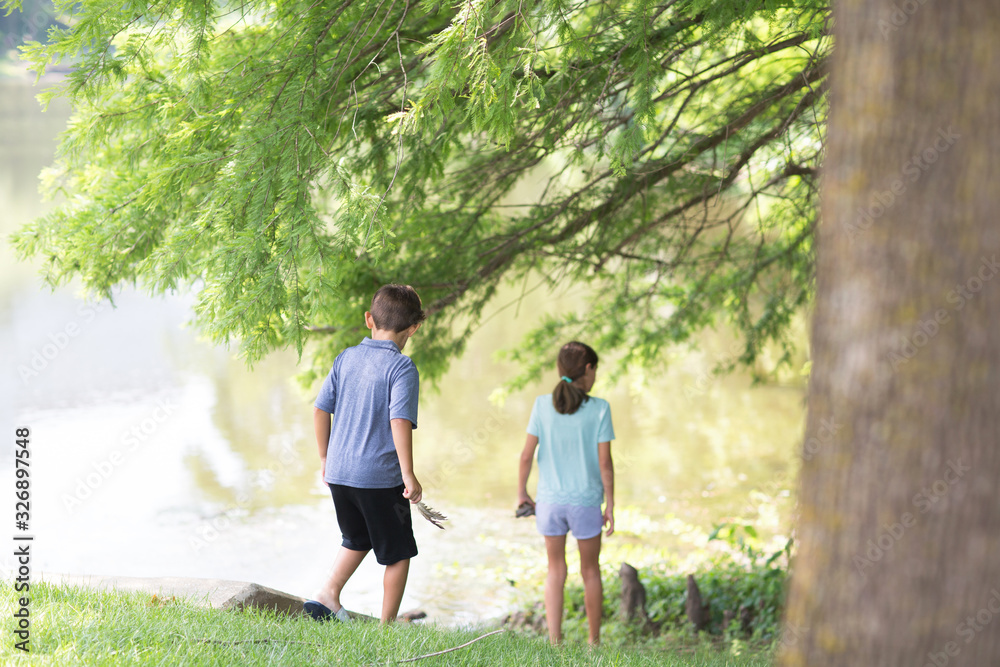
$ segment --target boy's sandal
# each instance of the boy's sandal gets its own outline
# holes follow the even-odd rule
[[[342,606],[336,613],[318,601],[312,600],[307,600],[303,605],[304,612],[315,620],[320,621],[336,620],[342,622],[348,622],[351,620],[348,611]]]

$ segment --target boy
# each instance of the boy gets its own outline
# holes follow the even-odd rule
[[[341,590],[370,550],[374,550],[378,563],[385,565],[382,624],[393,622],[398,612],[408,575],[409,560],[417,554],[408,502],[415,504],[421,499],[422,488],[412,470],[412,430],[417,426],[418,372],[412,360],[401,353],[409,337],[415,333],[425,317],[419,297],[413,287],[391,284],[379,288],[364,319],[372,335],[339,354],[315,401],[314,425],[324,478],[330,488],[343,540],[328,580],[304,606],[306,613],[318,620],[350,620],[340,601]]]

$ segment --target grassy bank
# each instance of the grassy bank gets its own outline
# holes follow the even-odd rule
[[[307,618],[290,618],[257,611],[229,612],[199,608],[191,603],[136,593],[109,593],[39,584],[31,588],[31,653],[26,655],[14,648],[12,613],[15,595],[9,582],[0,583],[3,644],[0,648],[0,664],[63,665],[366,665],[394,664],[465,643],[496,628],[454,629],[423,625],[398,624],[387,629],[375,624],[319,624]],[[543,639],[507,630],[454,652],[409,663],[421,665],[648,665],[728,667],[761,667],[770,664],[770,653],[737,656],[710,646],[691,646],[609,644],[594,651],[572,641],[559,648],[550,647]]]

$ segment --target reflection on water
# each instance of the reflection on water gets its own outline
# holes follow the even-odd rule
[[[126,289],[116,298],[117,308],[79,301],[72,289],[40,290],[35,267],[13,263],[10,249],[0,248],[0,344],[7,371],[0,392],[5,424],[29,425],[33,431],[33,529],[38,538],[35,567],[43,571],[122,575],[219,577],[250,580],[305,595],[326,572],[339,539],[331,501],[320,481],[310,413],[315,387],[303,391],[292,379],[299,369],[294,354],[277,353],[250,371],[225,351],[211,347],[185,326],[191,301],[183,296],[151,298]],[[754,520],[766,537],[787,530],[792,499],[780,496],[757,517],[761,490],[772,496],[788,490],[797,470],[795,453],[803,419],[802,386],[753,388],[743,374],[717,379],[708,374],[729,341],[714,334],[705,338],[702,352],[680,355],[666,371],[636,382],[594,389],[611,402],[617,437],[614,445],[619,531],[608,543],[610,559],[637,547],[682,556],[701,543],[713,523],[736,516]],[[420,606],[441,621],[464,621],[501,613],[519,587],[544,565],[541,543],[530,520],[514,521],[516,469],[532,400],[558,380],[554,369],[545,380],[495,407],[487,398],[514,370],[493,360],[495,351],[518,341],[536,314],[554,306],[537,293],[525,299],[518,317],[496,317],[476,333],[437,391],[423,386],[414,457],[428,503],[452,517],[446,532],[415,519],[420,556],[415,559],[404,607]],[[36,192],[37,171],[52,158],[52,138],[66,120],[66,109],[57,105],[43,116],[26,86],[0,83],[0,208],[4,235],[43,211]],[[344,593],[350,607],[372,614],[381,606],[381,575],[369,558]],[[1,465],[9,479],[13,455],[5,449]]]

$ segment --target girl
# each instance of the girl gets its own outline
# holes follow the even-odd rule
[[[613,533],[614,484],[610,442],[614,437],[609,404],[603,399],[587,396],[595,381],[598,358],[594,350],[585,344],[573,341],[563,346],[558,356],[558,370],[562,377],[552,393],[536,398],[530,418],[525,446],[520,458],[518,503],[534,506],[537,528],[544,537],[548,559],[548,574],[545,586],[545,606],[550,643],[557,644],[562,640],[563,595],[567,572],[565,553],[567,531],[572,531],[579,548],[590,644],[599,644],[603,594],[599,566],[602,526],[606,525],[608,537]],[[537,506],[527,494],[527,483],[536,447],[538,452]],[[602,497],[606,507],[601,511]]]

